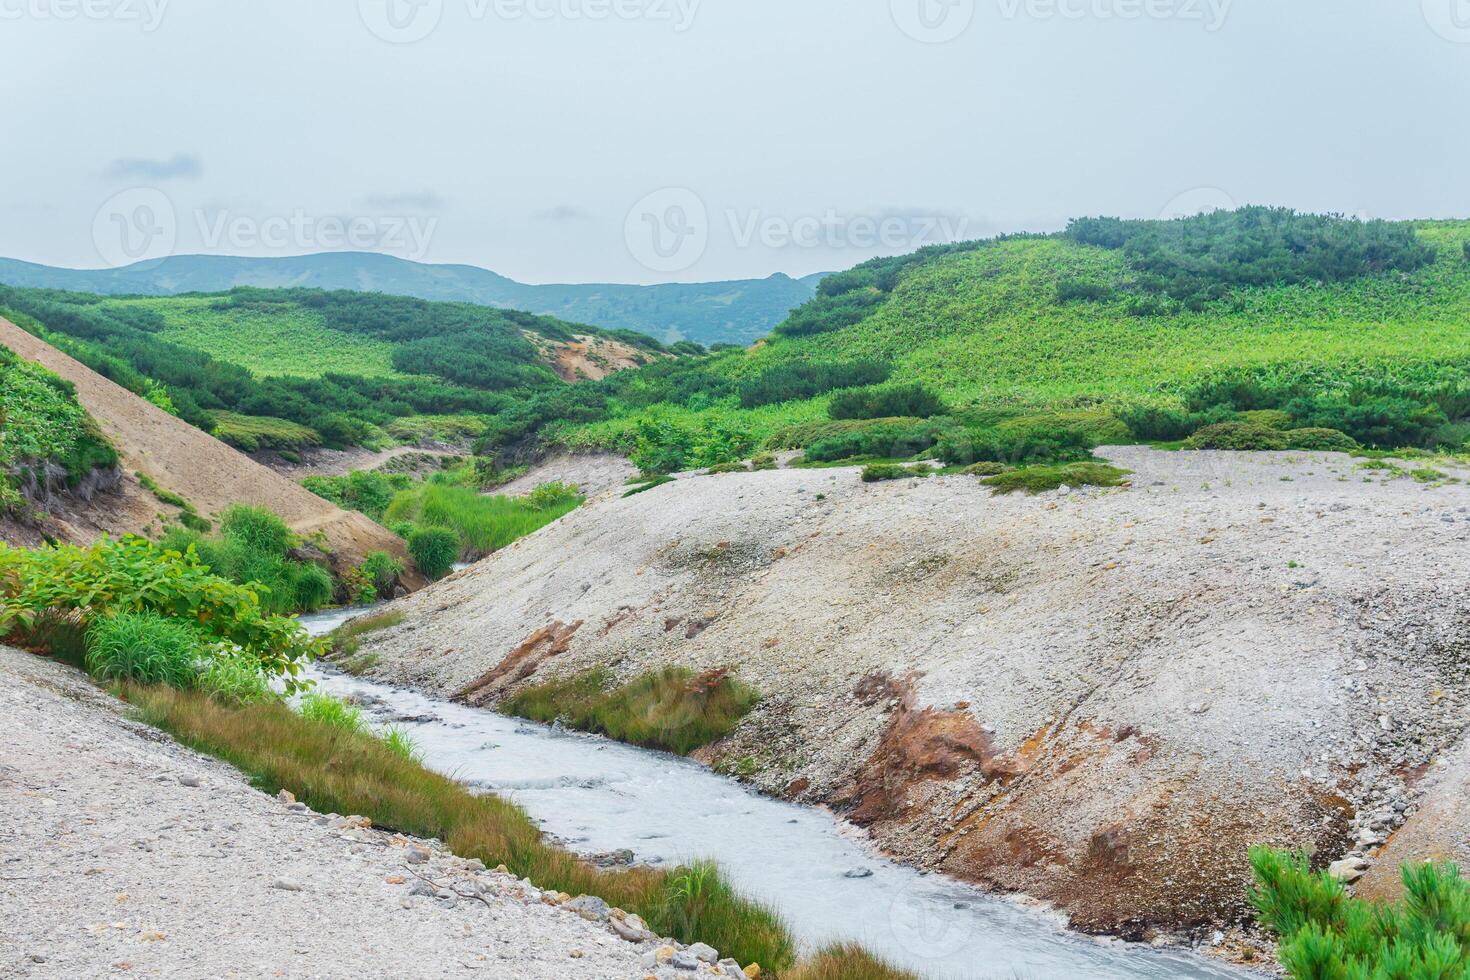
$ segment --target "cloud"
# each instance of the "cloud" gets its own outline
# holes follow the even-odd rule
[[[371,194],[364,198],[363,202],[366,206],[377,209],[406,209],[428,211],[439,210],[445,207],[447,203],[444,198],[434,193],[425,191],[416,193]]]
[[[588,222],[595,220],[593,215],[585,209],[571,205],[561,205],[548,209],[535,212],[534,217],[540,220],[552,223]]]
[[[168,160],[158,160],[142,158],[119,158],[112,161],[104,172],[106,177],[118,179],[134,179],[150,181],[160,181],[174,179],[199,179],[203,173],[202,163],[198,155],[181,153]]]

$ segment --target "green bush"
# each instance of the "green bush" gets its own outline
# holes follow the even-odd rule
[[[963,472],[967,475],[982,477],[994,476],[1006,472],[1010,467],[1003,463],[985,461],[973,464],[965,468]]]
[[[541,507],[522,499],[499,496],[486,496],[469,487],[431,481],[397,495],[385,515],[391,525],[406,521],[414,526],[407,539],[412,542],[416,533],[427,528],[449,529],[457,535],[460,545],[455,557],[472,558],[490,554],[551,523],[580,506],[583,498],[557,490],[554,501],[544,494]]]
[[[358,569],[372,586],[376,597],[381,598],[391,596],[396,582],[404,570],[403,563],[389,553],[382,551],[375,551],[367,554]]]
[[[976,430],[960,429],[950,430],[939,443],[936,450],[938,457],[951,465],[966,466],[975,462],[995,462],[1013,465],[1028,465],[1088,459],[1096,443],[1093,436],[1083,427],[1053,427],[1037,426],[1030,428],[1000,428]]]
[[[343,476],[329,477],[314,476],[303,479],[302,484],[307,490],[346,509],[359,511],[375,521],[381,521],[395,494],[414,486],[415,480],[406,474],[387,474],[374,471],[355,471]]]
[[[330,573],[319,565],[312,563],[287,563],[285,577],[291,588],[292,611],[308,613],[317,611],[330,604],[334,593],[334,582]]]
[[[1026,466],[983,479],[982,483],[992,488],[994,493],[1000,496],[1022,491],[1033,495],[1066,486],[1075,487],[1085,486],[1114,487],[1123,485],[1129,472],[1106,464],[1094,462],[1081,462],[1061,465],[1046,465]]]
[[[408,548],[411,558],[427,578],[436,580],[448,575],[459,558],[462,548],[460,537],[456,531],[447,527],[432,526],[416,528],[408,538]]]
[[[195,664],[201,653],[201,638],[197,631],[185,623],[150,611],[138,612],[122,612],[94,620],[87,633],[86,667],[93,676],[106,681],[132,681],[145,684],[166,684],[173,687],[186,688],[193,685],[196,673]]]
[[[838,393],[832,396],[828,409],[829,418],[836,420],[893,418],[898,417],[927,418],[946,413],[947,409],[941,399],[922,384],[910,384],[891,387],[857,389]]]
[[[1239,412],[1238,421],[1282,431],[1294,428],[1292,416],[1287,412],[1277,409],[1257,409]]]
[[[561,482],[553,482],[536,486],[524,499],[528,505],[538,510],[549,510],[570,505],[575,506],[583,500],[579,487]]]
[[[294,544],[295,536],[280,517],[266,509],[241,505],[234,505],[227,509],[221,519],[220,528],[222,534],[239,542],[250,549],[274,555],[282,555]]]
[[[922,478],[932,476],[934,471],[931,467],[920,465],[907,466],[888,463],[874,463],[864,467],[861,472],[861,480],[866,483],[872,483],[911,478]]]
[[[1257,846],[1249,853],[1256,884],[1251,896],[1261,923],[1279,935],[1279,958],[1294,980],[1461,980],[1470,975],[1470,887],[1454,865],[1416,864],[1401,868],[1406,900],[1400,905],[1373,904],[1349,897],[1342,885],[1325,872],[1311,872],[1308,857]]]
[[[304,660],[320,654],[326,643],[310,638],[295,619],[266,615],[256,591],[211,573],[197,556],[166,551],[143,538],[126,537],[118,541],[104,540],[87,548],[56,546],[30,551],[0,546],[0,635],[30,629],[50,616],[74,621],[89,630],[93,624],[124,613],[152,613],[165,619],[185,622],[207,639],[230,642],[261,663],[261,672],[283,678],[291,688]]]
[[[1187,440],[1186,445],[1189,449],[1198,450],[1252,451],[1282,450],[1287,448],[1288,442],[1285,434],[1277,430],[1245,422],[1225,422],[1203,427]]]
[[[887,364],[874,361],[854,361],[850,362],[798,362],[779,365],[744,383],[739,392],[742,407],[750,408],[812,398],[838,389],[880,384],[888,379],[891,369]]]
[[[1354,439],[1337,430],[1328,428],[1305,428],[1288,430],[1285,434],[1288,449],[1296,450],[1347,452],[1355,452],[1360,448]]]
[[[1180,409],[1148,404],[1133,404],[1116,409],[1117,417],[1124,423],[1135,438],[1143,442],[1170,442],[1186,438],[1197,429],[1189,412]]]
[[[1075,302],[1098,302],[1110,299],[1114,296],[1114,291],[1111,287],[1104,284],[1075,280],[1068,280],[1057,283],[1057,299],[1059,303],[1064,304]]]
[[[1385,448],[1393,448],[1429,445],[1437,431],[1447,424],[1448,418],[1439,407],[1403,397],[1365,397],[1355,401],[1339,396],[1315,396],[1293,400],[1285,408],[1303,428],[1332,428],[1345,433],[1363,445]]]
[[[928,422],[908,422],[899,420],[865,427],[824,438],[810,445],[805,452],[806,459],[815,462],[832,462],[860,457],[908,458],[927,451],[937,444],[945,430],[940,424]]]

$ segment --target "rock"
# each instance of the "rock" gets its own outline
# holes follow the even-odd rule
[[[673,968],[678,970],[693,971],[697,970],[699,966],[700,960],[690,952],[686,950],[681,950],[674,953],[670,963]]]
[[[610,931],[621,939],[634,943],[640,943],[652,941],[657,937],[642,924],[642,920],[633,915],[623,919],[615,918],[609,920]]]
[[[1329,873],[1333,878],[1346,884],[1353,884],[1365,875],[1369,867],[1368,861],[1359,858],[1348,858],[1334,863],[1329,866]]]
[[[573,911],[585,919],[592,921],[608,922],[610,916],[610,906],[602,899],[595,896],[582,895],[566,903],[564,907]]]
[[[202,784],[198,776],[187,774],[179,777],[177,782],[186,787],[197,788]]]
[[[726,958],[719,961],[718,966],[723,974],[733,977],[745,976],[739,962],[731,958]]]
[[[647,969],[654,969],[670,963],[676,952],[673,947],[666,945],[660,947],[645,954],[642,959],[642,966]]]
[[[755,980],[762,975],[761,967],[755,963],[746,966],[743,972],[748,980]]]
[[[849,870],[844,873],[844,877],[850,879],[860,879],[872,877],[874,873],[871,869],[865,868],[855,868]]]
[[[694,943],[688,947],[687,951],[697,959],[708,964],[713,964],[717,963],[719,959],[718,952],[712,947],[703,943]]]
[[[299,892],[303,891],[303,887],[299,884],[285,879],[278,879],[271,884],[273,889],[292,892]]]
[[[407,852],[406,857],[407,863],[411,865],[422,865],[427,863],[430,858],[430,853],[427,849],[420,847],[410,847]]]

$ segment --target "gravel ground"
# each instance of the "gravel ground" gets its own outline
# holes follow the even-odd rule
[[[531,980],[697,976],[695,972],[656,965],[658,960],[689,959],[689,950],[621,939],[596,901],[580,913],[529,884],[454,858],[433,845],[362,827],[362,821],[318,814],[254,791],[233,768],[191,752],[154,730],[126,720],[118,703],[73,670],[0,647],[0,717],[7,719],[6,743],[0,754],[0,977],[57,978],[150,977],[434,978],[463,975]]]
[[[400,602],[404,625],[366,639],[380,677],[445,696],[473,689],[476,703],[494,703],[530,671],[541,677],[608,665],[622,677],[674,662],[702,670],[730,666],[765,695],[760,707],[706,760],[746,774],[765,791],[835,806],[872,828],[878,842],[903,860],[1058,903],[1080,928],[1146,938],[1177,929],[1200,934],[1248,917],[1246,847],[1259,841],[1312,847],[1322,860],[1372,860],[1377,846],[1443,784],[1419,776],[1470,727],[1470,621],[1460,600],[1470,575],[1470,487],[1454,482],[1421,483],[1401,470],[1366,469],[1345,455],[1317,453],[1170,453],[1120,446],[1102,452],[1134,473],[1131,488],[995,498],[973,478],[951,477],[862,485],[854,469],[790,470],[686,479],[627,499],[603,498],[454,578]]]

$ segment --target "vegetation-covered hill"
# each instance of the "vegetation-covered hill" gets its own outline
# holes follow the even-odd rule
[[[853,455],[895,455],[879,443],[930,448],[958,424],[982,442],[997,427],[1086,428],[1088,438],[1176,441],[1218,424],[1202,438],[1258,448],[1281,448],[1265,430],[1336,429],[1369,446],[1460,446],[1466,440],[1470,398],[1470,222],[1370,223],[1253,208],[1169,222],[1075,221],[1067,232],[934,247],[906,257],[876,260],[823,280],[818,297],[800,308],[757,348],[650,368],[574,392],[584,411],[566,424],[567,405],[517,406],[507,439],[540,427],[542,439],[636,451],[656,467],[715,464],[756,449],[806,446],[866,428],[882,428],[882,438],[846,437]],[[867,390],[833,405],[832,391],[865,386]],[[915,396],[934,396],[944,405],[913,408]],[[947,421],[918,423],[912,416],[938,414]],[[904,416],[910,424],[879,423],[882,416]]]
[[[373,253],[337,252],[281,258],[257,258],[201,255],[177,256],[113,270],[71,270],[0,258],[0,283],[112,295],[166,295],[222,292],[240,286],[368,291],[432,300],[466,302],[533,312],[612,329],[628,329],[655,336],[668,343],[688,340],[707,345],[722,343],[747,344],[765,335],[795,307],[813,297],[820,275],[795,280],[780,273],[760,280],[642,286],[621,284],[524,284],[483,269],[460,265],[429,265]]]
[[[626,362],[652,361],[670,351],[656,340],[626,331],[606,331],[529,314],[462,303],[438,303],[372,293],[239,289],[224,294],[153,298],[106,298],[88,294],[0,287],[0,305],[19,325],[45,335],[98,372],[239,447],[290,449],[322,442],[340,446],[385,440],[384,427],[419,416],[493,415],[533,392],[567,386],[558,372],[557,351],[594,340]],[[699,350],[691,345],[675,345],[680,353]]]

